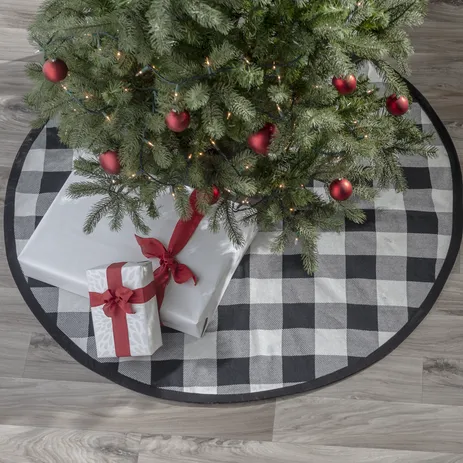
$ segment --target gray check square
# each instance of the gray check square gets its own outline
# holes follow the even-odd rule
[[[72,171],[73,167],[73,150],[65,149],[52,149],[54,150],[47,149],[44,164],[44,172],[61,172]]]
[[[20,193],[35,194],[39,194],[41,190],[42,172],[30,171],[32,172],[22,172],[21,176],[20,176],[16,190]]]
[[[452,185],[452,174],[451,170],[447,167],[433,167],[429,169],[432,185],[432,187],[438,190],[448,190]]]
[[[406,283],[407,291],[408,306],[412,308],[417,308],[421,307],[422,303],[423,303],[425,298],[433,286],[433,282],[417,282],[409,281]]]
[[[315,356],[315,372],[316,378],[319,378],[339,370],[348,366],[348,360],[347,356],[340,356],[320,355]]]
[[[380,232],[407,233],[407,216],[405,211],[397,210],[383,210],[379,209],[381,210],[376,210],[376,231]]]
[[[296,279],[291,278],[289,279],[282,279],[282,286],[283,304],[290,303],[312,303],[315,299],[314,278]]]
[[[26,217],[16,216],[14,226],[15,232],[15,236],[17,240],[29,240],[35,230],[36,224],[36,216],[24,216]]]
[[[377,331],[367,331],[363,330],[347,329],[347,348],[348,356],[353,357],[366,357],[376,350],[379,346],[378,335]]]
[[[433,234],[416,234],[410,233],[407,237],[407,253],[409,257],[435,258],[436,256],[438,244],[438,236]]]
[[[361,255],[369,255],[374,256],[376,253],[376,232],[345,232],[345,254],[354,256]],[[361,242],[363,246],[359,246],[359,242]]]
[[[376,276],[378,280],[401,281],[406,280],[407,274],[407,257],[399,256],[377,256],[376,272],[377,270]]]
[[[55,199],[57,195],[56,193],[42,193],[37,196],[36,213],[37,216],[44,216]]]
[[[222,305],[234,305],[249,304],[250,298],[250,289],[249,282],[246,281],[246,279],[232,279],[229,285],[226,290],[221,302]]]
[[[408,311],[407,307],[382,306],[378,306],[377,310],[378,312],[378,330],[384,332],[391,332],[395,333],[399,331],[408,321]]]
[[[336,303],[324,304],[319,303],[315,305],[315,326],[318,328],[324,328],[328,329],[330,328],[341,329],[346,328],[347,324],[347,304],[340,304]]]
[[[275,357],[265,356],[257,356],[255,357],[251,357],[250,362],[250,380],[251,384],[281,384],[284,382],[283,373],[282,356]]]
[[[426,211],[430,212],[434,211],[434,205],[432,195],[432,190],[414,189],[409,189],[403,193],[404,201],[406,209],[410,210],[417,207],[420,211]]]
[[[346,270],[345,269],[345,256],[343,255],[335,256],[331,255],[327,255],[319,261],[318,267],[315,273],[315,279],[320,278],[344,278]]]
[[[248,358],[250,355],[250,332],[242,330],[243,331],[221,331],[217,332],[217,358],[221,359],[238,358]]]
[[[282,355],[290,357],[295,356],[300,356],[315,355],[315,329],[297,328],[292,329],[286,329],[282,330]]]
[[[59,297],[59,291],[57,288],[48,286],[49,287],[39,287],[31,288],[33,294],[39,304],[46,313],[58,313]],[[84,334],[87,336],[88,332]]]
[[[252,331],[252,329],[269,329],[267,330],[277,329],[281,328],[283,324],[283,310],[281,304],[262,304],[256,303],[252,305],[250,310],[249,323],[249,327]]]
[[[119,361],[118,372],[128,377],[136,380],[145,384],[151,384],[151,361],[141,360],[134,358],[129,361]]]
[[[183,365],[183,387],[200,387],[217,386],[217,375],[215,375],[211,372],[217,372],[217,361],[213,359],[203,359],[199,360],[184,360]]]
[[[252,254],[250,261],[250,278],[262,279],[267,278],[281,278],[282,272],[282,259],[281,255],[272,254],[268,255]]]
[[[368,279],[350,279],[346,281],[347,303],[352,304],[377,305],[377,300],[376,281]]]

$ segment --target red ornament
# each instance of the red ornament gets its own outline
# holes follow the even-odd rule
[[[171,131],[179,133],[185,131],[189,127],[191,118],[188,111],[184,111],[179,113],[173,110],[166,116],[165,122],[167,126]]]
[[[46,79],[54,83],[62,82],[67,76],[68,72],[68,68],[65,62],[59,59],[55,60],[49,60],[44,63],[42,70],[44,75]]]
[[[409,102],[407,98],[403,96],[398,97],[394,94],[387,98],[386,102],[386,106],[389,113],[395,116],[401,116],[405,114],[409,109]]]
[[[357,86],[357,78],[351,74],[345,77],[338,77],[334,76],[332,80],[333,84],[341,95],[348,95],[352,93],[356,90]]]
[[[212,204],[215,204],[219,199],[221,195],[220,190],[216,185],[213,185],[212,188],[212,194],[213,198],[212,200]]]
[[[268,155],[269,147],[273,138],[278,135],[279,131],[276,125],[271,123],[267,123],[262,129],[248,137],[248,145],[255,153],[263,155]]]
[[[353,192],[353,188],[351,183],[348,179],[342,178],[333,181],[330,185],[329,190],[330,190],[330,194],[333,199],[337,201],[344,201],[349,199]]]
[[[105,171],[107,173],[112,175],[116,175],[120,173],[121,169],[120,159],[119,161],[118,153],[114,151],[108,151],[99,155],[99,161],[101,166]]]

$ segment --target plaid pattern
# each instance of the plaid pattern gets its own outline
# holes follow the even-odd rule
[[[157,390],[162,389],[194,394],[231,395],[277,390],[287,386],[310,382],[346,367],[351,367],[374,352],[404,327],[426,298],[438,275],[448,252],[452,231],[452,175],[448,155],[436,134],[439,157],[429,160],[418,157],[402,158],[410,189],[402,195],[388,190],[374,203],[363,203],[368,219],[362,226],[347,222],[342,233],[323,233],[319,243],[319,270],[311,278],[303,270],[297,245],[287,249],[283,255],[273,255],[269,250],[270,233],[259,233],[237,270],[215,318],[203,339],[198,340],[168,329],[163,330],[164,347],[151,358],[123,359],[105,359],[107,370]],[[71,171],[73,152],[60,144],[56,129],[49,124],[38,136],[26,157],[15,195],[15,238],[19,254]],[[87,300],[29,278],[28,283],[35,297],[51,321],[84,352],[97,361],[94,334]],[[434,131],[428,117],[418,105],[414,103],[409,114],[424,131]],[[324,191],[323,185],[314,185],[317,190]]]

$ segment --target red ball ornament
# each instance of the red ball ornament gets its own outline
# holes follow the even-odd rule
[[[55,60],[49,60],[44,63],[42,70],[44,75],[46,79],[54,83],[62,82],[67,76],[68,72],[68,68],[65,62],[59,59]]]
[[[221,195],[220,190],[216,185],[213,185],[212,188],[212,194],[213,198],[212,200],[212,204],[215,204],[219,199]]]
[[[188,111],[184,111],[179,113],[173,110],[166,116],[165,122],[167,126],[171,131],[179,133],[185,131],[189,127],[191,119],[190,115]]]
[[[407,98],[403,96],[398,97],[394,94],[387,98],[386,102],[386,106],[389,113],[395,116],[401,116],[405,114],[409,109],[409,102]]]
[[[112,175],[116,175],[120,173],[121,169],[120,159],[119,161],[118,153],[114,151],[108,151],[99,155],[99,161],[101,166],[105,171],[107,173]]]
[[[339,77],[333,76],[332,82],[335,87],[341,95],[348,95],[352,93],[356,90],[357,86],[357,78],[351,74],[345,77]]]
[[[263,155],[268,155],[269,147],[273,138],[278,135],[279,131],[276,125],[271,123],[267,123],[262,129],[248,137],[248,145],[255,153]]]
[[[353,192],[353,188],[351,182],[344,178],[335,180],[331,183],[329,188],[331,197],[337,201],[344,201],[350,198]]]

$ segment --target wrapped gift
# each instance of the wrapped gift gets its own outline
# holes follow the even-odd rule
[[[151,262],[134,263],[122,262],[87,270],[87,275],[90,304],[94,328],[97,353],[99,358],[149,356],[162,346],[162,341],[158,308],[156,300],[152,266]]]
[[[45,215],[20,255],[19,260],[25,275],[82,296],[88,297],[86,270],[113,262],[138,262],[153,257],[153,269],[165,267],[161,261],[163,255],[145,247],[146,242],[141,241],[142,247],[137,241],[135,227],[127,216],[119,232],[110,232],[108,219],[104,218],[91,235],[86,235],[82,229],[89,210],[101,198],[97,196],[75,199],[67,198],[66,191],[69,185],[82,180],[77,174],[72,174]],[[213,315],[238,265],[257,231],[255,227],[242,227],[245,245],[238,249],[233,246],[224,229],[212,234],[208,229],[208,219],[196,217],[198,225],[181,250],[175,249],[175,261],[162,276],[173,280],[164,286],[165,293],[160,314],[162,323],[166,326],[197,337],[201,337]],[[140,238],[156,239],[167,251],[179,220],[172,196],[168,193],[156,200],[160,215],[156,220],[145,218],[151,230],[149,236]],[[195,278],[180,284],[174,282],[180,278],[177,272],[187,266]]]

